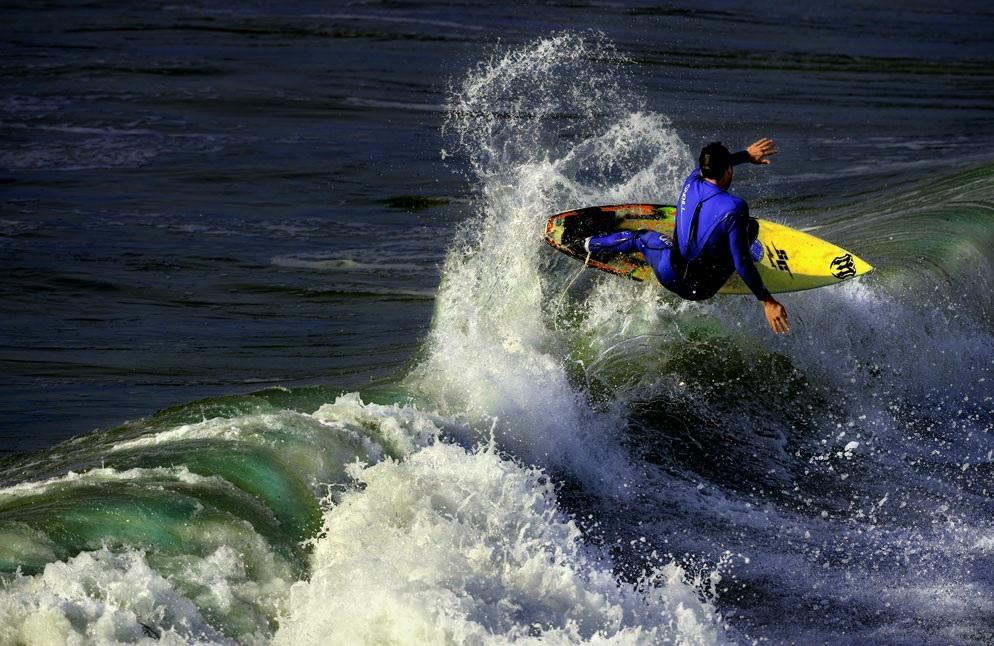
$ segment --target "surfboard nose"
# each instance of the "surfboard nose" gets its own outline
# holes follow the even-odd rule
[[[855,267],[857,276],[865,274],[872,272],[875,268],[869,263],[854,255],[853,260]]]

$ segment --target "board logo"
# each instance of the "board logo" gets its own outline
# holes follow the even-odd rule
[[[852,255],[848,253],[844,255],[833,259],[830,265],[831,273],[838,279],[843,280],[856,275],[856,270]]]
[[[793,280],[793,275],[789,267],[788,260],[789,260],[787,252],[776,248],[775,244],[771,243],[770,245],[766,245],[767,256],[771,265],[781,271],[787,272]]]

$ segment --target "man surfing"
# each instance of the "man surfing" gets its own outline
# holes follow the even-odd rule
[[[746,201],[728,191],[732,181],[734,166],[746,162],[761,165],[770,165],[769,156],[776,154],[776,144],[770,139],[764,137],[743,151],[732,154],[719,142],[710,143],[701,150],[698,167],[685,180],[677,207],[673,240],[655,231],[623,231],[586,238],[583,248],[592,255],[640,252],[652,268],[659,282],[668,290],[687,300],[704,300],[713,297],[735,271],[763,305],[766,318],[774,334],[785,334],[789,329],[786,310],[767,290],[754,264],[750,248],[758,233],[758,222],[749,216]]]

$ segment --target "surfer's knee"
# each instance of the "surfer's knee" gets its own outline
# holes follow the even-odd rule
[[[638,232],[638,243],[642,250],[650,250],[659,252],[672,248],[672,241],[667,237],[659,232],[648,230],[643,230]]]

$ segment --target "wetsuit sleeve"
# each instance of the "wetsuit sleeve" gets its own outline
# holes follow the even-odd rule
[[[743,164],[751,161],[750,155],[746,150],[742,150],[735,153],[731,154],[730,158],[730,162],[732,166]]]
[[[740,211],[731,215],[731,226],[729,232],[729,245],[735,268],[746,285],[759,300],[763,300],[770,296],[770,292],[765,287],[761,277],[755,265],[750,252],[751,241],[748,232],[748,226],[749,220],[747,211]]]

